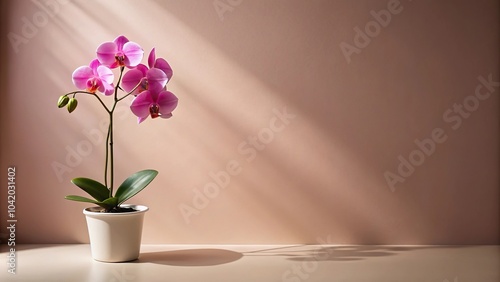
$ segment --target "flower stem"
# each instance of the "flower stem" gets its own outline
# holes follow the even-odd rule
[[[123,65],[121,68],[120,66],[120,73],[119,78],[117,82],[117,86],[115,87],[114,96],[114,102],[115,100],[113,107],[111,111],[115,111],[114,110],[116,106],[116,104],[122,99],[118,99],[118,90],[120,87],[120,85],[124,69]]]
[[[109,197],[113,197],[114,177],[114,160],[113,137],[113,116],[117,103],[121,100],[118,97],[118,90],[120,87],[120,85],[124,69],[123,65],[120,69],[120,75],[114,93],[114,102],[112,108],[109,110],[105,107],[109,114],[109,122],[108,135],[106,145],[109,146],[109,158],[110,159],[106,158],[105,173],[105,177],[107,180],[107,175],[108,169],[107,170],[108,163],[108,159],[110,164],[110,180],[109,193]],[[108,148],[107,146],[106,150],[108,153]],[[101,102],[100,98],[99,99]]]
[[[141,84],[141,82],[139,82],[133,89],[122,97],[117,100],[118,102],[124,99],[133,93]]]
[[[114,160],[113,141],[113,114],[114,106],[113,109],[110,113],[109,115],[110,119],[109,130],[109,140],[110,160],[110,185],[109,190],[110,192],[109,197],[113,197],[114,168]]]
[[[109,148],[108,144],[109,142],[111,129],[109,125],[106,139],[106,145],[105,162],[105,174],[104,176],[105,186],[108,187],[108,166],[109,152]],[[112,196],[110,192],[110,197]]]
[[[92,95],[97,98],[100,103],[109,114],[110,112],[110,111],[106,105],[104,103],[100,97],[94,93],[85,91],[75,91],[71,92],[64,94],[64,96],[73,95],[74,98],[76,95],[77,94],[85,94]]]

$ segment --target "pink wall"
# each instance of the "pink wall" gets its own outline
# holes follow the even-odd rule
[[[482,80],[499,81],[499,1],[411,1],[407,0],[319,1],[280,0],[128,1],[41,0],[37,1],[2,1],[3,11],[2,69],[1,132],[1,227],[6,223],[7,166],[17,166],[17,241],[27,243],[62,243],[89,242],[82,210],[87,205],[63,200],[65,194],[82,194],[68,181],[77,176],[102,179],[104,140],[98,124],[105,116],[94,99],[80,99],[78,109],[71,115],[55,106],[59,96],[74,89],[70,75],[75,68],[88,63],[98,45],[122,33],[148,51],[153,47],[173,65],[174,76],[168,88],[181,99],[171,120],[148,120],[139,126],[127,107],[118,116],[116,138],[117,181],[140,169],[155,168],[161,172],[152,185],[130,202],[149,205],[144,231],[144,243],[314,243],[324,240],[332,243],[379,244],[499,244],[499,88],[495,82],[486,87]],[[199,195],[212,180],[211,173],[222,175],[228,163],[240,165],[228,184],[206,198]],[[81,149],[79,159],[67,160],[69,151]],[[69,170],[56,174],[53,164],[66,165]],[[257,136],[258,144],[252,148],[250,136]],[[193,215],[182,214],[189,206]],[[286,108],[288,119],[280,116]],[[409,161],[412,168],[400,164]],[[16,36],[18,43],[8,40]],[[95,139],[87,139],[90,131]]]

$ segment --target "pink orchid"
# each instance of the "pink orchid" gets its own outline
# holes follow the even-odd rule
[[[106,95],[110,95],[114,92],[114,88],[113,84],[114,76],[112,72],[108,67],[104,66],[96,59],[94,59],[89,66],[82,66],[78,68],[73,72],[72,77],[73,82],[75,86],[79,89],[84,89],[89,92],[94,93],[98,90]]]
[[[166,84],[170,79],[173,75],[173,71],[167,61],[162,58],[156,58],[155,52],[155,48],[153,48],[150,53],[148,59],[149,70],[144,64],[139,64],[135,69],[131,70],[124,75],[122,82],[123,89],[127,92],[131,92],[133,90],[132,94],[136,95],[149,88],[154,87],[164,88]],[[137,87],[135,86],[140,85]]]
[[[157,68],[153,68],[149,69],[143,64],[139,64],[136,68],[129,71],[123,76],[122,82],[122,86],[125,91],[129,93],[133,90],[132,94],[136,95],[146,90],[152,90],[153,88],[158,92],[162,90],[165,86],[168,81],[167,75],[161,70]]]
[[[126,201],[144,189],[157,175],[158,171],[151,169],[142,170],[129,177],[115,190],[114,157],[114,116],[119,110],[118,103],[124,103],[129,96],[135,96],[130,106],[131,111],[138,117],[138,123],[142,123],[149,115],[153,119],[159,117],[166,119],[172,117],[172,111],[178,106],[178,98],[172,93],[166,90],[166,85],[173,74],[171,67],[164,59],[156,58],[155,49],[150,52],[148,59],[148,66],[141,64],[144,52],[138,44],[131,42],[123,36],[119,36],[112,42],[104,42],[97,49],[97,58],[90,62],[90,66],[82,66],[76,69],[71,76],[75,87],[85,90],[75,90],[60,96],[57,102],[58,109],[65,107],[70,114],[75,111],[78,105],[77,96],[93,96],[103,108],[107,121],[107,130],[105,146],[104,171],[104,181],[100,182],[92,179],[79,177],[72,180],[74,184],[89,194],[92,198],[75,195],[69,195],[64,198],[70,200],[97,204],[102,212],[109,213],[113,212],[126,213],[134,209],[121,206]],[[109,96],[107,101],[95,94],[97,90]],[[114,72],[118,72],[120,77],[114,86]],[[113,67],[118,69],[112,71]]]
[[[142,60],[144,51],[137,43],[131,42],[124,36],[119,36],[112,42],[106,42],[100,45],[97,49],[97,57],[102,64],[113,68],[126,66],[130,68],[137,66]]]
[[[168,80],[170,80],[173,75],[173,70],[165,59],[161,58],[156,59],[155,50],[155,48],[153,48],[150,53],[148,58],[148,62],[149,68],[157,68],[162,70],[167,76]]]
[[[135,97],[130,107],[132,112],[138,117],[138,123],[143,122],[149,115],[152,119],[159,117],[164,118],[168,118],[172,117],[172,111],[176,108],[178,103],[178,99],[172,92],[161,89],[159,92],[157,88],[153,88],[142,92],[142,93]]]

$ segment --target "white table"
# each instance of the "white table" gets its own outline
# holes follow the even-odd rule
[[[339,281],[374,282],[378,281],[421,282],[500,282],[500,246],[361,246],[279,245],[142,245],[140,258],[135,261],[123,263],[105,263],[94,261],[91,257],[89,245],[83,244],[74,245],[24,245],[16,246],[16,275],[8,273],[7,257],[9,253],[6,245],[1,246],[2,258],[5,262],[0,273],[0,281],[34,281],[53,282],[57,281],[72,282],[87,281],[91,282],[160,281],[196,281],[202,282],[215,281],[219,282],[232,281],[287,281],[291,282],[312,281],[332,282]]]

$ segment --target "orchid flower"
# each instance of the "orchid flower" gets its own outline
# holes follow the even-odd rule
[[[172,92],[161,89],[151,88],[151,89],[144,91],[136,97],[134,99],[130,107],[132,112],[138,117],[138,123],[143,122],[150,115],[152,119],[159,117],[166,119],[172,117],[172,112],[176,107],[178,103],[178,99]]]
[[[149,70],[144,64],[140,64],[134,69],[127,72],[124,76],[122,82],[123,89],[127,92],[131,92],[133,90],[132,94],[136,95],[140,93],[145,90],[147,90],[151,87],[157,87],[161,88],[165,87],[165,85],[171,78],[173,74],[173,71],[167,61],[162,58],[156,58],[155,52],[155,48],[153,48],[150,53],[148,59]]]
[[[149,53],[147,66],[141,63],[145,52],[138,44],[131,42],[124,36],[118,36],[114,41],[102,43],[97,49],[97,58],[92,61],[89,66],[82,66],[76,69],[72,75],[73,84],[80,90],[69,92],[59,97],[56,105],[60,108],[66,107],[69,113],[74,112],[78,105],[77,95],[88,95],[99,91],[107,95],[113,95],[111,101],[105,103],[103,98],[98,95],[92,95],[103,107],[109,120],[107,130],[105,146],[104,183],[87,178],[79,177],[72,180],[74,184],[89,194],[93,199],[76,195],[69,195],[64,198],[70,200],[97,204],[106,212],[125,212],[120,205],[144,189],[158,174],[157,170],[146,169],[133,174],[129,177],[115,190],[114,157],[114,115],[117,110],[117,105],[130,95],[135,96],[130,106],[131,111],[138,117],[138,123],[142,123],[149,115],[152,119],[159,117],[166,119],[172,117],[172,111],[178,106],[178,98],[171,92],[166,90],[166,85],[173,75],[172,69],[165,59],[156,57],[154,47]],[[115,86],[113,82],[115,77],[112,70],[119,67],[119,77]],[[122,90],[127,93],[122,93],[117,90]]]
[[[97,59],[94,59],[89,66],[82,66],[78,68],[73,72],[72,77],[73,82],[76,87],[81,90],[85,89],[89,92],[94,93],[98,90],[106,95],[111,95],[114,91],[113,81],[114,79],[114,75],[111,70],[107,67],[102,65]]]
[[[112,42],[106,42],[100,45],[97,49],[97,57],[102,64],[110,67],[111,68],[121,67],[125,66],[131,68],[137,66],[142,60],[144,51],[137,43],[131,42],[124,36],[119,36]]]
[[[157,68],[153,68],[149,69],[143,64],[139,64],[136,68],[128,71],[123,77],[122,82],[122,86],[125,91],[129,93],[132,91],[132,94],[136,95],[146,90],[150,90],[154,88],[158,92],[163,89],[168,81],[167,75],[161,70]]]
[[[173,75],[173,70],[165,59],[161,58],[156,59],[155,50],[155,48],[153,48],[150,53],[148,58],[148,62],[149,68],[157,68],[162,70],[167,76],[168,80],[170,80]]]

